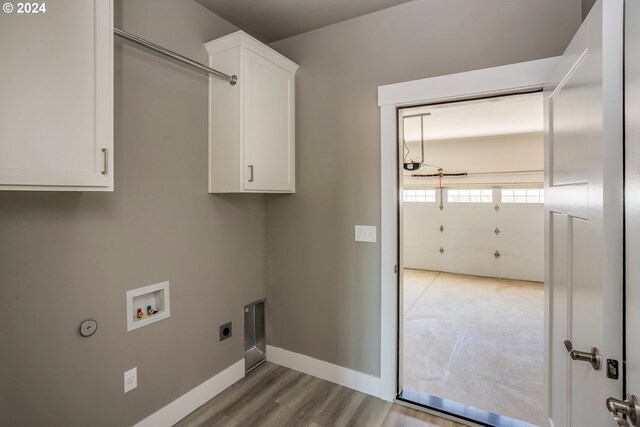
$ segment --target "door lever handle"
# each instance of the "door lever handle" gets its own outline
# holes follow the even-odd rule
[[[628,421],[624,418],[621,416],[617,415],[613,415],[614,420],[615,420],[619,427],[630,427],[630,425]]]
[[[609,396],[606,400],[606,404],[607,408],[614,418],[618,425],[618,426],[623,427],[637,426],[640,419],[640,408],[636,396],[632,394],[628,394],[627,399],[623,401]],[[625,420],[624,416],[628,417]]]
[[[585,361],[591,364],[594,370],[599,370],[601,365],[601,357],[597,348],[592,346],[591,352],[578,351],[574,349],[570,340],[564,340],[564,344],[572,360]]]

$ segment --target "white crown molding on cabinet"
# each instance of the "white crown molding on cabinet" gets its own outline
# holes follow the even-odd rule
[[[235,47],[242,46],[264,57],[270,61],[280,66],[291,73],[295,73],[299,66],[295,63],[281,54],[243,31],[238,31],[208,42],[204,44],[210,56]]]

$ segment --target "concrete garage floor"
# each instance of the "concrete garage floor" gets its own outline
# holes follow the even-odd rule
[[[419,270],[404,269],[403,386],[412,389],[538,425],[543,425],[543,352],[544,292],[542,283],[480,277]]]

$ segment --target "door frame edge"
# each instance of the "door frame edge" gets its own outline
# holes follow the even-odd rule
[[[393,402],[397,395],[397,377],[398,313],[397,276],[395,266],[401,267],[399,258],[398,213],[399,199],[397,153],[397,109],[408,106],[443,102],[471,98],[479,98],[543,88],[551,72],[561,57],[551,57],[536,60],[489,68],[386,85],[378,86],[378,105],[380,112],[381,196],[381,222],[379,235],[381,256],[380,272],[381,276],[380,291],[381,302],[380,311],[380,385],[379,398]],[[547,388],[548,328],[545,322],[545,347],[544,351],[545,365],[544,389],[546,402]],[[548,310],[547,302],[545,298],[545,314]]]

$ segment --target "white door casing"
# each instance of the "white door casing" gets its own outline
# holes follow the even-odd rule
[[[397,108],[418,105],[522,92],[542,88],[550,72],[557,65],[558,58],[554,57],[520,63],[387,85],[378,87],[378,104],[380,108],[381,158],[381,225],[379,235],[381,251],[381,362],[380,397],[392,402],[396,395],[397,350],[398,338],[397,310],[398,306],[397,291],[397,277],[394,268],[398,260],[398,175],[397,165],[398,155]]]
[[[615,425],[605,406],[606,396],[622,397],[622,380],[609,379],[606,375],[606,359],[622,361],[623,241],[623,195],[622,38],[623,0],[598,0],[565,52],[545,88],[545,187],[546,193],[545,216],[545,278],[547,305],[546,326],[550,341],[546,375],[548,379],[547,411],[551,427],[597,427]],[[589,351],[595,346],[601,353],[602,367],[597,372],[589,363],[571,360],[563,342],[569,338],[576,350]]]
[[[397,318],[397,327],[398,331],[404,331],[404,312],[402,308],[404,307],[404,269],[405,265],[404,258],[404,246],[402,238],[405,234],[405,206],[403,193],[404,185],[403,167],[404,159],[404,144],[400,142],[404,140],[403,111],[399,109],[396,111],[398,124],[397,128],[398,136],[396,164],[396,178],[398,194],[397,226],[397,236],[399,243],[397,249],[398,253],[397,270],[397,288],[396,292],[398,300],[397,306],[399,311]],[[397,373],[396,393],[400,393],[404,386],[403,382],[404,356],[404,339],[403,332],[399,332],[397,338]]]

